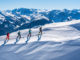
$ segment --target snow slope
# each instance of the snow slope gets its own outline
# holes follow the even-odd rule
[[[0,60],[80,60],[80,20],[72,20],[74,21],[64,22],[56,23],[48,24],[44,26],[43,27],[43,36],[42,34],[41,38],[39,38],[37,37],[38,29],[39,28],[32,28],[32,36],[28,42],[29,43],[24,42],[27,40],[26,36],[27,38],[28,31],[27,29],[23,30],[21,30],[22,38],[15,44],[16,39],[15,41],[15,39],[17,35],[17,32],[11,33],[10,36],[10,40],[4,45],[6,46],[0,46]],[[2,45],[4,40],[5,40],[5,36],[6,38],[5,34],[4,36],[0,36],[0,45]]]

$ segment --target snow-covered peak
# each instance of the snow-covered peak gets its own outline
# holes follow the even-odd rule
[[[12,13],[8,13],[8,12],[4,15],[9,16],[15,17],[14,16]]]
[[[30,16],[25,15],[21,15],[22,17],[27,19],[30,20],[31,20]]]
[[[5,17],[4,16],[0,14],[0,20],[5,20]]]
[[[34,19],[34,20],[38,20],[43,19],[50,20],[48,18],[43,15],[39,14],[34,14],[36,13],[30,15],[35,18]]]

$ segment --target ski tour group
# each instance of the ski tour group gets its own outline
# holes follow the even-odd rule
[[[26,43],[29,41],[32,36],[32,32],[31,27],[28,32],[27,39]],[[19,31],[18,31],[16,39],[16,44],[22,37],[21,36],[21,32]],[[39,27],[38,37],[38,41],[39,41],[42,35],[42,27]],[[5,39],[4,43],[8,43],[6,42],[9,41],[10,39],[10,33],[8,32],[6,36],[6,41]]]

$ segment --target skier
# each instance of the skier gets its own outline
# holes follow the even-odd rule
[[[39,29],[38,38],[38,42],[41,38],[42,32],[42,27],[40,27]]]
[[[29,32],[27,36],[27,40],[26,43],[30,40],[31,34],[31,29],[29,29],[29,31],[27,32]]]
[[[7,33],[6,40],[9,40],[9,33]]]
[[[7,33],[6,38],[6,40],[4,40],[4,44],[1,45],[4,46],[9,40],[9,35],[11,34]]]
[[[42,34],[42,27],[40,27],[39,30],[39,34],[43,35]]]
[[[20,30],[17,34],[19,35],[17,36],[15,44],[21,39],[21,35]]]
[[[31,37],[31,29],[29,29],[28,37]]]
[[[17,38],[19,38],[20,40],[21,36],[21,32],[19,30]]]

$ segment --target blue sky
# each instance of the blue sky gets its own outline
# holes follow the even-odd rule
[[[80,7],[80,0],[0,0],[0,10],[4,10],[18,8],[23,8],[21,7],[26,8],[32,8],[43,9],[41,8],[50,9],[65,9],[63,8],[70,9],[79,9]]]

